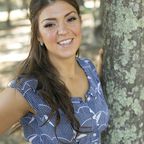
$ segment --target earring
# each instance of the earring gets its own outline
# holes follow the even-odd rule
[[[44,47],[44,43],[43,42],[39,42],[41,43],[39,44],[42,49]]]
[[[43,46],[45,44],[42,42],[40,42],[40,45]]]

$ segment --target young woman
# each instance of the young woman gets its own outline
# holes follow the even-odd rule
[[[24,135],[27,141],[31,142],[33,144],[56,144],[60,143],[73,144],[100,144],[101,132],[107,127],[108,119],[108,109],[103,94],[98,76],[94,66],[89,59],[83,59],[78,57],[78,53],[81,42],[81,19],[79,7],[75,0],[31,0],[30,7],[31,35],[31,49],[27,58],[23,63],[17,76],[16,79],[10,82],[8,87],[0,94],[0,132],[1,134],[11,127],[15,123],[19,120],[24,131]]]

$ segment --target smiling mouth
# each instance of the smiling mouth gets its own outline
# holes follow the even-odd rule
[[[61,46],[67,46],[71,44],[73,40],[73,38],[70,39],[64,40],[63,40],[57,43]]]

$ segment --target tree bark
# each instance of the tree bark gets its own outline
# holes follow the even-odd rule
[[[107,97],[110,113],[110,121],[108,131],[106,136],[102,143],[105,144],[144,144],[144,0],[105,0],[104,5],[103,29],[105,54],[104,57],[104,90]]]

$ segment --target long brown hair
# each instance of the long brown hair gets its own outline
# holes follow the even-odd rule
[[[29,9],[30,13],[31,31],[31,48],[29,54],[29,56],[23,62],[18,74],[20,76],[22,75],[27,78],[34,77],[38,80],[38,83],[37,90],[39,94],[51,108],[51,113],[49,114],[49,118],[51,118],[55,113],[56,115],[55,132],[56,134],[56,129],[58,125],[60,122],[60,117],[61,117],[58,109],[61,109],[67,117],[72,127],[77,133],[81,133],[80,128],[80,124],[74,114],[74,110],[73,106],[71,102],[70,93],[65,85],[63,81],[60,80],[59,74],[57,70],[53,65],[49,59],[48,54],[48,52],[45,46],[41,47],[40,48],[40,44],[38,40],[38,33],[39,35],[38,26],[38,18],[39,14],[43,8],[58,0],[31,0]],[[73,6],[76,10],[79,16],[80,16],[80,12],[79,7],[76,1],[77,0],[62,0]]]

